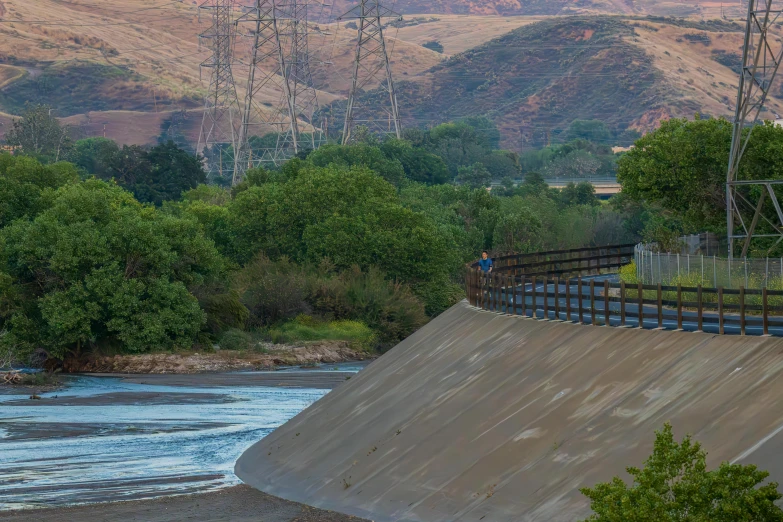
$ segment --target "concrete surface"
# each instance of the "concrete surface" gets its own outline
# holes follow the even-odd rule
[[[505,316],[476,310],[465,302],[458,304],[248,450],[237,462],[236,473],[244,482],[268,493],[315,506],[382,521],[574,521],[589,515],[589,506],[577,489],[619,475],[626,479],[625,466],[640,466],[652,450],[654,431],[671,420],[677,438],[689,432],[705,445],[711,467],[724,460],[754,463],[771,472],[774,480],[783,481],[783,343],[783,339],[586,326]]]

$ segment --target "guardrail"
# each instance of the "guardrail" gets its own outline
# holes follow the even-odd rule
[[[765,289],[736,289],[638,284],[630,285],[618,280],[612,272],[632,260],[634,244],[596,248],[504,256],[495,259],[495,269],[488,275],[477,269],[477,264],[469,265],[466,277],[466,289],[470,304],[479,308],[498,313],[597,325],[696,331],[724,334],[783,336],[783,292]]]

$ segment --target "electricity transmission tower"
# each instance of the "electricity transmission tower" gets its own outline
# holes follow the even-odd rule
[[[234,183],[239,181],[244,169],[260,164],[278,165],[299,152],[303,147],[300,126],[302,122],[311,126],[311,144],[313,148],[321,144],[320,129],[316,128],[312,119],[318,107],[316,92],[313,86],[309,63],[308,30],[307,22],[308,0],[256,0],[254,8],[239,20],[255,24],[252,34],[253,41],[242,123],[239,136],[239,153],[236,157],[237,165]],[[250,139],[272,131],[278,132],[274,147],[269,145],[254,153]],[[263,101],[264,92],[277,97],[279,101],[274,105]]]
[[[743,56],[743,66],[739,84],[726,186],[727,230],[730,258],[734,255],[735,240],[743,240],[741,256],[746,257],[752,238],[777,238],[776,244],[783,240],[783,212],[773,186],[783,184],[783,180],[740,180],[738,176],[740,163],[753,131],[753,127],[758,121],[783,57],[783,44],[770,30],[779,20],[783,11],[783,0],[748,0],[748,11]],[[763,212],[767,196],[776,212],[772,220]],[[773,232],[755,233],[760,219],[765,220]],[[753,210],[753,218],[748,222],[743,218],[742,209]]]
[[[321,129],[317,128],[313,118],[318,108],[317,94],[313,84],[310,65],[308,14],[309,0],[288,0],[284,5],[285,13],[288,19],[283,26],[284,30],[283,41],[287,42],[286,50],[288,55],[288,59],[285,65],[284,74],[289,86],[289,93],[291,100],[289,105],[293,110],[293,117],[309,125],[310,135],[309,143],[305,143],[302,136],[293,134],[294,129],[300,134],[299,122],[291,127],[292,131],[284,139],[283,148],[292,148],[295,153],[309,145],[314,149],[321,145],[323,134]]]
[[[230,160],[227,147],[231,146],[232,153],[236,152],[240,112],[232,68],[235,31],[232,22],[233,0],[208,0],[199,6],[201,10],[210,10],[211,24],[208,30],[199,36],[200,41],[205,41],[212,54],[210,58],[201,64],[201,67],[211,69],[209,88],[205,97],[205,108],[196,152],[203,152],[208,162],[208,174],[212,177],[233,175],[234,162]]]
[[[343,134],[343,144],[350,143],[354,130],[359,124],[367,127],[371,132],[383,134],[394,132],[399,139],[402,129],[394,84],[381,19],[392,17],[400,19],[399,15],[382,6],[378,0],[361,0],[360,4],[338,19],[356,19],[358,23],[358,39],[355,52],[352,81],[347,104]],[[369,99],[360,95],[366,89],[371,90],[379,86],[383,94],[378,98]],[[388,107],[384,107],[384,99],[388,94]]]

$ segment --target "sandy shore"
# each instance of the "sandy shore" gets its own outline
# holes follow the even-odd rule
[[[171,522],[179,521],[284,522],[362,522],[364,519],[316,509],[268,495],[247,486],[242,485],[207,493],[136,501],[108,503],[62,508],[0,512],[0,521],[22,522],[105,521]]]

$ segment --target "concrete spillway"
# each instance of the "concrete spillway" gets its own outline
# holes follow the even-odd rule
[[[772,473],[772,479],[783,481],[783,339],[584,326],[503,316],[474,309],[463,302],[458,304],[248,450],[236,464],[236,474],[247,483],[266,492],[305,503],[381,521],[573,521],[590,515],[589,506],[577,489],[619,475],[626,478],[625,466],[640,466],[652,450],[654,431],[671,420],[677,438],[689,432],[706,446],[710,466],[726,460],[757,464]]]

